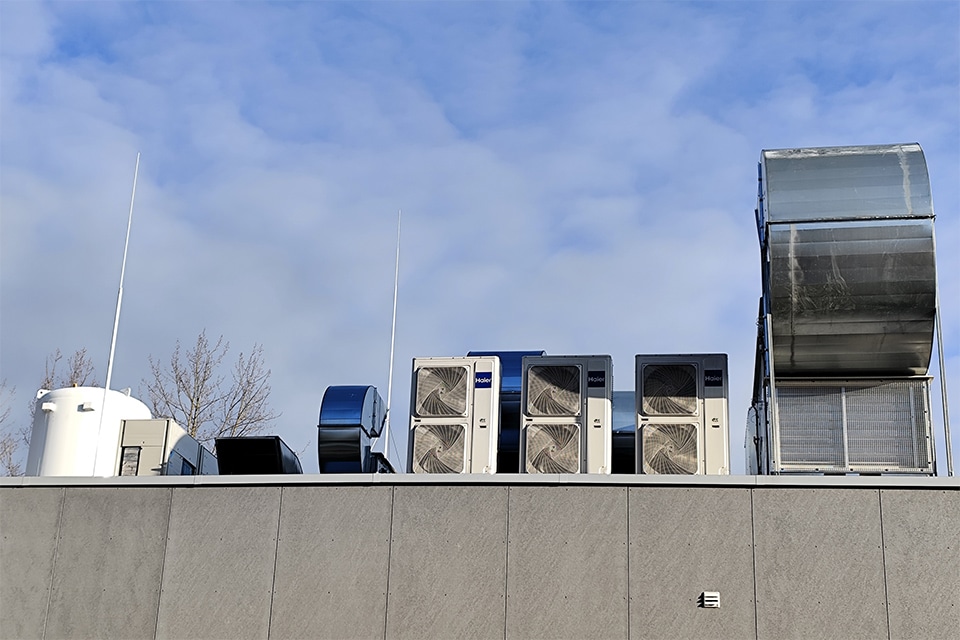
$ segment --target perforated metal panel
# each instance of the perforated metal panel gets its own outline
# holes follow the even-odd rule
[[[783,471],[934,473],[929,408],[929,377],[904,380],[840,381],[833,383],[806,383],[802,381],[783,381],[777,388],[779,415],[777,427],[779,459],[774,466]]]

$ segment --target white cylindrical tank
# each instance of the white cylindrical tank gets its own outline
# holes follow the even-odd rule
[[[108,477],[117,475],[119,445],[122,421],[128,419],[148,419],[152,417],[147,405],[124,393],[93,387],[73,387],[49,391],[43,390],[38,391],[25,475],[38,476]]]

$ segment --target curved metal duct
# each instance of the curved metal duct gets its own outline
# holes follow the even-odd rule
[[[764,296],[772,327],[773,366],[778,376],[841,375],[924,375],[931,359],[936,303],[936,282],[932,204],[929,179],[923,152],[918,144],[887,145],[763,151],[761,159],[761,241],[765,248]]]
[[[357,473],[370,471],[370,440],[380,435],[385,416],[385,405],[375,386],[343,386],[331,386],[326,389],[321,404],[318,428],[318,458],[320,473]]]

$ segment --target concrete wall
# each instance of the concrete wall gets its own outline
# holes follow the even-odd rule
[[[952,478],[897,480],[874,478],[709,478],[679,479],[505,476],[425,480],[412,476],[301,476],[294,478],[13,479],[0,481],[0,638],[698,638],[889,638],[955,638],[960,625],[960,485]],[[699,608],[698,597],[702,591],[720,591],[720,609]]]

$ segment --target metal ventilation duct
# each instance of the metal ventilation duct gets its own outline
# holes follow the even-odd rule
[[[887,145],[763,151],[761,159],[760,241],[766,248],[765,297],[772,324],[773,368],[778,376],[843,375],[926,375],[931,357],[936,306],[936,281],[931,191],[924,154],[918,144]]]

